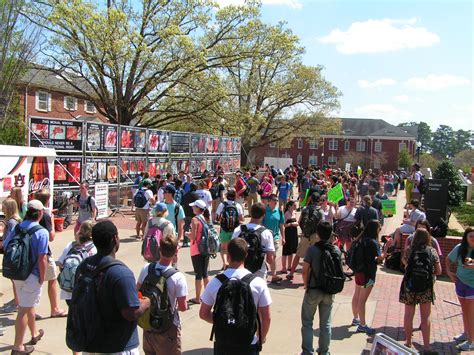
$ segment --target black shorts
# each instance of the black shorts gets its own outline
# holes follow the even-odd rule
[[[257,347],[257,345],[252,345],[250,349],[246,351],[227,351],[223,349],[219,348],[219,347],[215,342],[214,345],[214,355],[256,355],[260,354],[260,352]]]
[[[196,280],[200,280],[208,277],[209,256],[204,256],[200,254],[191,257],[192,261],[193,268],[195,273],[195,278]]]

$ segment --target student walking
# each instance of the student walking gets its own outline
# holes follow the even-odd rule
[[[97,210],[95,198],[89,194],[89,182],[83,181],[80,185],[80,194],[76,198],[75,205],[78,209],[78,218],[75,225],[74,232],[76,235],[80,228],[81,223],[85,221],[90,219],[95,220],[97,214]]]
[[[296,212],[297,206],[295,201],[288,201],[286,204],[284,213],[285,223],[285,244],[283,245],[282,260],[282,268],[281,273],[286,274],[291,267],[293,259],[293,257],[296,252],[298,244],[298,222],[296,218]]]

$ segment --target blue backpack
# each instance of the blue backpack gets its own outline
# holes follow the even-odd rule
[[[202,236],[201,234],[201,239],[198,245],[198,249],[201,255],[206,256],[210,256],[214,259],[219,251],[220,245],[218,234],[212,223],[207,223],[201,215],[196,216],[201,223],[203,227]]]
[[[147,204],[148,200],[146,197],[145,191],[141,188],[136,192],[136,193],[134,197],[134,204],[136,208],[142,208]]]

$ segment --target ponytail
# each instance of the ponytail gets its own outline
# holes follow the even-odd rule
[[[202,213],[205,219],[209,221],[210,219],[210,212],[208,208],[206,208],[202,211],[204,212]]]

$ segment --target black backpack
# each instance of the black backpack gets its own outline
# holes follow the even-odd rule
[[[248,274],[241,279],[230,279],[222,273],[215,276],[222,284],[217,294],[213,312],[213,325],[210,338],[211,342],[215,334],[216,346],[230,353],[235,352],[244,353],[249,351],[256,332],[261,330],[260,321],[257,308],[254,301],[251,289],[250,284],[256,276],[252,274]],[[259,333],[259,338],[258,349],[261,350],[261,336]]]
[[[357,272],[361,272],[365,270],[364,250],[363,239],[358,239],[354,240],[348,252],[348,264],[352,271]]]
[[[219,196],[219,185],[213,184],[209,190],[212,198],[214,200],[218,198]]]
[[[139,319],[138,324],[145,330],[150,330],[157,333],[163,333],[169,330],[173,323],[175,308],[170,302],[168,293],[167,280],[169,278],[178,272],[176,268],[171,268],[163,272],[156,269],[156,261],[148,265],[148,273],[141,286],[140,290],[144,296],[150,298],[151,302],[151,306]]]
[[[261,268],[263,264],[265,256],[262,245],[261,240],[262,232],[265,231],[265,227],[262,226],[254,230],[249,228],[245,225],[241,225],[241,232],[239,236],[247,242],[248,246],[247,256],[244,263],[245,268],[252,272],[255,272]]]
[[[418,190],[420,194],[424,194],[425,192],[425,184],[426,186],[425,176],[421,174],[420,175],[420,180],[418,186]]]
[[[133,201],[136,208],[142,208],[147,204],[148,200],[146,197],[145,191],[141,188],[139,189],[138,189],[134,197]]]
[[[26,280],[31,273],[34,266],[31,243],[32,235],[39,230],[44,229],[41,225],[36,225],[28,229],[22,228],[18,225],[14,228],[14,236],[11,238],[4,251],[2,267],[3,276],[13,280]]]
[[[443,238],[447,236],[448,230],[448,223],[445,219],[441,218],[440,218],[438,222],[432,227],[431,234],[434,238]]]
[[[224,202],[223,205],[223,209],[221,214],[221,218],[220,225],[223,231],[230,232],[234,231],[234,229],[240,225],[239,216],[237,208],[234,204],[229,204],[228,202]]]
[[[75,286],[73,290],[68,312],[66,332],[66,344],[72,350],[78,352],[83,351],[87,351],[94,339],[103,339],[105,326],[98,303],[98,294],[100,286],[100,275],[109,268],[115,265],[125,265],[117,260],[110,260],[98,265],[94,271],[87,271],[83,261],[80,268],[76,274]]]
[[[87,203],[86,201],[88,211],[91,212],[92,210],[92,205],[91,200],[92,196],[90,194],[87,199]],[[80,199],[80,195],[81,194],[77,195],[76,199],[78,204],[79,204]]]
[[[433,288],[433,262],[431,254],[427,248],[423,248],[422,250],[416,251],[412,251],[409,258],[408,262],[404,281],[406,287],[409,291],[417,293],[424,292]]]
[[[319,289],[327,294],[335,294],[340,293],[343,289],[345,280],[345,276],[343,272],[341,254],[335,246],[327,242],[319,242],[315,244],[321,251],[321,258],[319,272],[316,276],[312,269],[310,273],[316,284],[315,288]]]
[[[303,213],[300,226],[305,237],[309,237],[316,232],[317,226],[324,216],[319,206],[315,208],[311,205],[303,210]]]

